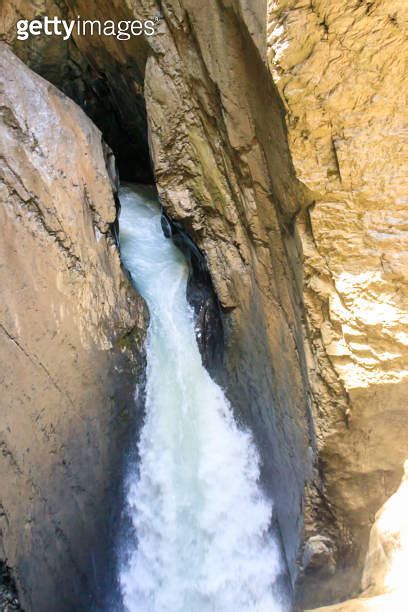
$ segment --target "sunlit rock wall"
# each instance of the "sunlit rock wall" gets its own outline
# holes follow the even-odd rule
[[[315,602],[318,592],[322,602],[358,589],[370,525],[378,508],[398,486],[404,460],[408,455],[408,309],[407,294],[408,248],[407,231],[408,160],[406,108],[408,79],[406,66],[408,5],[403,1],[356,2],[319,0],[312,2],[278,0],[268,3],[268,55],[272,74],[286,109],[289,145],[297,176],[311,192],[314,203],[297,218],[304,251],[304,293],[312,354],[310,369],[314,388],[321,471],[323,475],[323,498],[319,512],[315,493],[307,519],[310,537],[320,533],[329,536],[328,553],[322,556],[322,571],[315,585],[309,585],[311,601]],[[334,577],[325,577],[328,557],[336,559],[330,570]]]

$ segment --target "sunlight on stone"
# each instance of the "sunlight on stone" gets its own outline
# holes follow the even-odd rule
[[[408,557],[408,459],[404,464],[404,473],[400,487],[387,501],[377,513],[376,520],[371,531],[369,547],[363,579],[363,587],[366,593],[376,595],[382,592],[391,592],[393,603],[395,610],[406,610],[406,605],[408,593],[407,575]]]

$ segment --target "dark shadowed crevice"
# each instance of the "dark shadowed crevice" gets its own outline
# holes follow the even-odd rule
[[[76,80],[68,81],[66,85],[60,87],[61,90],[81,107],[101,131],[104,139],[114,153],[119,174],[122,180],[143,183],[153,183],[153,177],[147,141],[147,126],[144,99],[142,94],[124,95],[118,101],[119,91],[113,91],[105,74],[98,75],[90,67],[86,73]],[[121,78],[118,74],[118,84],[126,88],[126,83],[120,83]]]
[[[0,561],[0,612],[23,612],[23,610],[20,606],[16,586],[12,574],[12,570],[2,561]]]
[[[153,183],[154,179],[149,152],[146,111],[143,90],[144,75],[136,62],[131,64],[119,64],[110,54],[100,51],[96,62],[91,55],[87,56],[77,47],[73,38],[66,41],[56,37],[40,39],[30,39],[22,46],[17,40],[13,47],[14,52],[35,72],[54,85],[68,97],[78,104],[100,130],[104,140],[113,151],[121,180],[149,184]]]
[[[172,239],[175,245],[182,251],[189,266],[189,277],[187,285],[187,299],[194,311],[196,335],[197,341],[202,358],[203,364],[215,380],[219,380],[223,365],[224,347],[224,333],[221,307],[212,282],[205,256],[182,226],[181,224],[173,220],[163,211],[162,216],[162,226],[165,236]]]

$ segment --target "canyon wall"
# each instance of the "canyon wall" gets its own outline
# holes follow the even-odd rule
[[[304,481],[312,475],[313,439],[305,356],[302,341],[301,298],[297,281],[299,254],[293,223],[303,192],[294,175],[286,143],[282,109],[266,65],[265,47],[256,43],[263,40],[261,15],[214,2],[201,7],[194,2],[176,3],[164,4],[161,31],[151,42],[154,51],[146,62],[145,95],[153,162],[160,196],[169,214],[180,221],[206,255],[213,282],[224,314],[225,340],[225,368],[220,377],[240,421],[254,432],[263,461],[263,481],[274,500],[274,517],[282,538],[286,560],[294,582],[296,575],[296,560],[302,528],[302,505]],[[257,37],[252,37],[246,24],[254,19]]]
[[[309,603],[326,603],[358,589],[371,524],[378,509],[399,484],[408,449],[407,245],[407,178],[406,119],[408,6],[401,1],[354,2],[321,0],[313,3],[279,0],[268,6],[268,55],[272,74],[287,112],[288,141],[297,176],[312,193],[313,203],[297,217],[304,253],[304,294],[312,356],[310,371],[316,406],[315,414],[321,470],[324,475],[324,497],[329,505],[326,515],[311,506],[306,528],[311,539],[323,532],[326,550],[321,553],[321,570],[315,571],[307,598]]]
[[[263,481],[275,501],[275,527],[281,535],[293,584],[297,574],[296,562],[303,525],[303,494],[305,481],[313,476],[314,439],[309,386],[303,340],[300,244],[293,227],[306,191],[296,179],[287,145],[284,111],[267,67],[265,3],[210,3],[200,8],[196,2],[169,3],[140,2],[135,10],[132,3],[71,0],[57,9],[62,16],[95,19],[160,18],[156,36],[125,42],[109,37],[77,37],[61,51],[60,42],[50,37],[30,49],[15,40],[12,10],[8,14],[7,40],[26,62],[88,109],[89,98],[82,99],[67,87],[65,66],[75,61],[82,90],[95,89],[95,75],[102,77],[113,98],[113,107],[121,107],[144,122],[138,96],[142,91],[146,105],[151,155],[160,198],[170,216],[180,222],[204,253],[223,313],[225,337],[225,367],[217,373],[228,393],[240,422],[254,430],[263,460]],[[33,16],[22,2],[15,2],[15,13]],[[45,2],[36,14],[51,14],[50,4]],[[61,63],[52,62],[53,55],[63,59]]]
[[[87,610],[102,603],[103,585],[112,587],[107,560],[112,557],[111,523],[120,494],[118,483],[129,429],[134,419],[133,384],[143,369],[142,336],[146,326],[144,304],[136,297],[121,267],[111,228],[117,214],[109,171],[111,153],[102,145],[101,135],[83,112],[57,89],[32,72],[3,45],[0,49],[0,213],[1,217],[0,268],[2,295],[0,315],[1,359],[0,496],[0,556],[11,567],[18,586],[21,605],[27,610],[56,611]]]
[[[224,369],[218,373],[241,421],[255,431],[263,462],[263,481],[275,499],[275,516],[300,606],[310,608],[335,602],[359,592],[371,526],[380,507],[398,487],[408,449],[406,291],[406,152],[401,145],[405,133],[407,4],[402,0],[355,1],[303,0],[211,0],[201,5],[194,0],[120,2],[68,0],[55,6],[51,0],[28,7],[25,1],[13,0],[7,13],[6,38],[23,60],[82,105],[105,134],[108,113],[118,118],[109,143],[115,148],[127,130],[134,141],[131,155],[146,157],[143,132],[148,124],[151,155],[159,193],[167,212],[187,230],[205,254],[223,314],[226,341]],[[122,41],[105,37],[78,37],[64,44],[52,37],[26,45],[15,41],[13,26],[17,14],[28,16],[57,14],[101,19],[160,18],[155,36]]]
[[[303,347],[300,244],[294,232],[294,221],[305,193],[296,179],[286,141],[283,109],[268,70],[266,52],[266,26],[263,3],[236,6],[214,2],[202,9],[195,3],[165,3],[160,7],[148,1],[138,6],[137,18],[160,16],[158,33],[147,40],[118,41],[113,38],[75,37],[75,51],[69,43],[64,51],[51,36],[40,44],[33,41],[31,49],[15,41],[12,9],[8,14],[6,39],[28,64],[76,99],[86,111],[90,105],[67,89],[65,66],[74,60],[78,68],[78,82],[90,84],[89,64],[94,75],[102,75],[117,107],[121,105],[139,115],[137,96],[143,91],[147,112],[151,153],[159,194],[168,213],[182,224],[205,254],[212,279],[223,313],[226,343],[224,369],[218,372],[241,422],[255,432],[263,462],[263,481],[274,499],[275,530],[279,530],[293,584],[297,574],[296,562],[303,524],[303,493],[305,480],[313,475],[314,441],[306,363]],[[64,15],[103,19],[135,16],[129,3],[87,2],[67,2]],[[33,16],[32,8],[15,1],[15,15]],[[51,14],[53,9],[46,1],[35,14]]]
[[[383,612],[387,611],[402,612],[406,609],[408,597],[408,586],[406,582],[406,570],[408,558],[408,517],[407,513],[408,501],[408,461],[404,462],[404,474],[400,485],[396,492],[389,498],[376,514],[375,521],[370,533],[368,549],[365,561],[361,586],[363,591],[360,597],[337,604],[318,609],[321,612]]]

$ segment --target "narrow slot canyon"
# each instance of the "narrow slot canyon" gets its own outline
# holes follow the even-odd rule
[[[137,485],[128,483],[139,472],[137,442],[141,433],[146,401],[146,366],[149,373],[149,363],[142,343],[150,317],[145,305],[139,304],[139,329],[131,328],[118,338],[117,344],[126,361],[127,391],[124,430],[115,423],[115,439],[109,459],[111,481],[105,480],[101,500],[106,505],[100,513],[98,528],[105,534],[103,544],[91,540],[92,555],[82,561],[81,580],[83,595],[76,591],[78,576],[74,571],[69,579],[53,576],[51,585],[25,596],[30,605],[47,607],[55,582],[66,583],[66,588],[59,593],[61,610],[73,605],[89,609],[120,609],[124,601],[128,610],[145,610],[149,600],[153,610],[185,610],[191,597],[201,609],[232,606],[238,611],[261,607],[275,611],[286,610],[293,595],[279,524],[275,515],[271,524],[273,485],[264,473],[259,486],[256,482],[259,469],[264,467],[248,431],[254,427],[243,401],[234,406],[236,425],[227,399],[219,396],[222,392],[203,372],[198,375],[203,381],[196,392],[185,365],[178,366],[173,375],[181,378],[172,391],[176,401],[183,388],[185,409],[191,411],[184,417],[197,419],[196,427],[203,426],[207,439],[198,443],[196,458],[189,457],[197,471],[195,478],[204,478],[205,485],[195,501],[198,515],[202,497],[202,526],[191,527],[184,563],[167,587],[159,588],[166,575],[157,576],[157,604],[153,593],[146,594],[134,575],[134,565],[144,566],[137,554],[138,531],[132,521],[140,526],[140,520],[131,515],[132,491]],[[92,69],[83,57],[71,60],[77,50],[69,48],[63,51],[65,63],[55,66],[41,63],[35,54],[32,63],[37,73],[78,104],[101,132],[102,153],[115,204],[115,215],[106,226],[105,233],[113,246],[121,241],[122,210],[120,194],[123,185],[140,185],[139,189],[155,191],[147,134],[147,121],[144,96],[133,84],[125,86],[121,78],[118,91],[111,87],[109,74],[115,72],[114,68]],[[171,240],[186,262],[184,327],[189,316],[195,333],[194,345],[180,350],[196,357],[232,398],[240,393],[225,362],[225,335],[232,336],[231,308],[221,305],[208,268],[207,257],[190,236],[195,230],[185,219],[175,220],[162,207],[161,226],[164,240]],[[229,573],[225,575],[225,586],[216,586],[217,566],[209,567],[219,554],[230,556]],[[176,510],[178,529],[186,521],[185,530],[190,522],[182,504],[188,504],[189,487],[196,488],[189,480]],[[169,513],[175,490],[155,499],[151,486],[151,518],[161,503]],[[183,575],[188,569],[188,555],[199,558],[204,554],[207,570],[198,569],[189,579]],[[247,522],[246,535],[240,545],[239,521],[242,510],[240,503],[246,504]],[[266,573],[250,578],[251,566],[258,567],[258,558],[264,559]],[[165,461],[173,462],[181,478],[183,459],[175,455]],[[134,273],[122,258],[122,274],[132,279]],[[74,542],[66,542],[66,555],[78,555]],[[201,423],[199,409],[209,411],[208,424]],[[227,525],[219,522],[227,518],[230,513],[232,531],[227,539]],[[241,548],[241,563],[233,562],[236,548]],[[171,538],[162,525],[164,542],[171,546]],[[185,421],[186,433],[181,428],[176,436],[185,436],[191,427]],[[98,205],[94,201],[91,207],[99,221]],[[138,400],[133,404],[131,390],[134,384]],[[150,526],[153,534],[161,527],[158,522]],[[164,563],[167,558],[164,551],[157,564]],[[55,553],[49,548],[45,557],[52,558]],[[202,571],[201,586],[194,588]],[[141,302],[136,294],[127,300]],[[125,563],[126,550],[132,561]],[[21,581],[28,580],[22,569]],[[134,550],[129,552],[129,542],[133,542]],[[232,442],[222,449],[229,436]],[[61,558],[61,567],[70,562]],[[234,475],[227,472],[234,467],[237,461]],[[81,72],[72,69],[79,64]],[[90,199],[85,187],[86,202]]]
[[[404,214],[400,174],[390,187],[389,157],[400,161],[398,89],[384,73],[365,86],[362,66],[389,61],[402,39],[401,10],[391,22],[383,1],[335,7],[325,0],[311,4],[211,0],[205,7],[188,0],[149,1],[11,0],[0,12],[0,279],[4,297],[0,312],[0,347],[2,392],[0,430],[0,612],[308,612],[319,609],[334,612],[404,612],[407,600],[402,573],[408,549],[405,518],[408,447],[406,397]],[[43,20],[48,14],[62,19],[151,20],[156,32],[121,40],[113,36],[16,36],[18,20]],[[382,51],[378,63],[353,47],[358,30]],[[383,165],[366,158],[367,135]],[[379,116],[384,118],[384,140],[375,126]],[[349,19],[351,35],[342,33],[342,19]],[[341,42],[344,34],[354,51],[349,53]]]
[[[259,458],[250,435],[237,427],[230,407],[221,388],[213,382],[204,368],[196,339],[193,312],[187,301],[188,264],[179,249],[163,232],[159,205],[153,189],[128,184],[121,188],[120,243],[123,260],[135,287],[148,302],[150,317],[147,351],[146,413],[138,447],[138,461],[131,465],[127,478],[127,504],[135,532],[127,538],[119,575],[123,599],[127,610],[155,610],[182,611],[187,609],[214,610],[268,610],[280,612],[289,607],[289,596],[279,587],[285,572],[275,534],[269,533],[273,501],[266,498],[259,484]],[[246,527],[242,530],[243,514]]]

